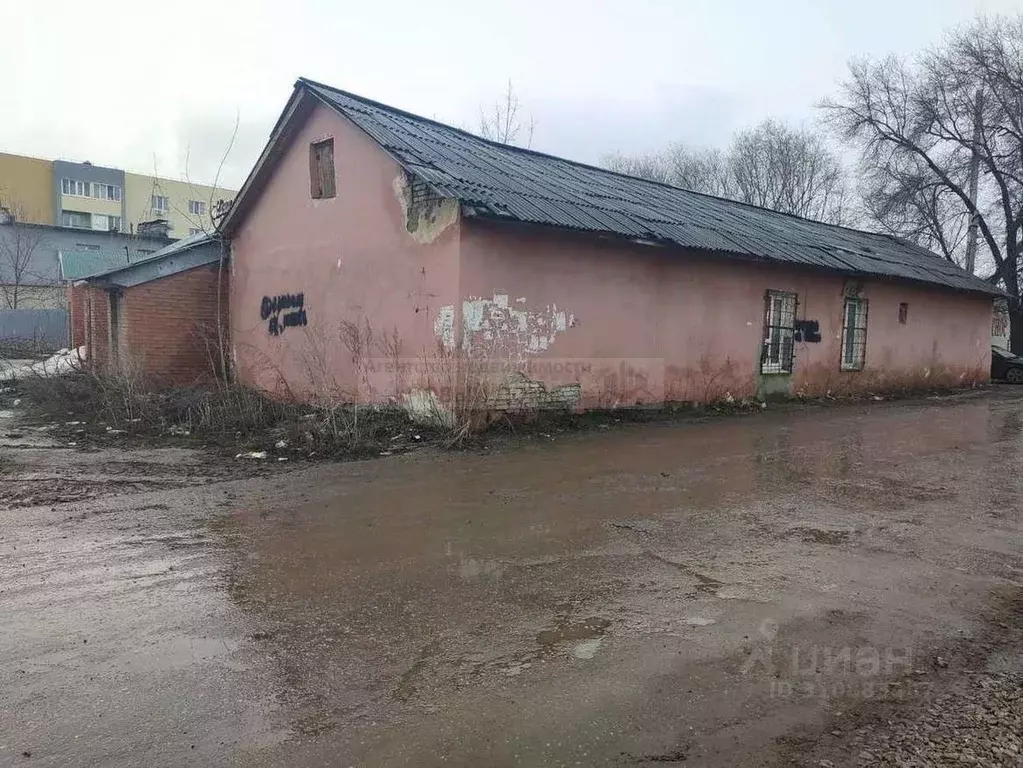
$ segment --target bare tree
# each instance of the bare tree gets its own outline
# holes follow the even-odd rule
[[[731,182],[726,155],[718,149],[693,149],[676,142],[662,152],[632,155],[617,153],[605,155],[600,161],[601,166],[615,172],[646,179],[712,195],[727,197],[731,190]]]
[[[600,163],[610,170],[670,184],[694,191],[737,200],[804,217],[842,224],[849,218],[845,172],[838,158],[817,135],[806,129],[794,128],[773,120],[767,120],[757,126],[738,133],[727,150],[691,148],[675,143],[661,153],[629,156],[620,154],[606,155]]]
[[[513,87],[511,79],[503,96],[487,109],[480,107],[477,133],[485,139],[501,143],[531,147],[536,122],[531,115],[524,114],[521,102]]]
[[[36,266],[34,256],[42,239],[42,230],[27,224],[20,220],[23,216],[19,207],[11,202],[0,202],[0,293],[8,309],[18,309],[24,294],[23,288],[44,277],[35,273]]]
[[[943,44],[909,61],[895,58],[853,61],[840,98],[822,103],[826,115],[845,137],[858,143],[864,165],[869,168],[916,168],[922,175],[916,189],[940,188],[942,204],[949,207],[941,220],[949,222],[964,218],[977,226],[987,258],[994,264],[994,278],[1003,284],[1010,296],[1011,342],[1016,353],[1023,352],[1023,309],[1020,302],[1020,257],[1023,222],[1023,15],[1012,17],[982,18],[949,34]],[[976,199],[969,193],[970,165],[975,158],[980,168]],[[920,222],[911,220],[906,228],[910,234]],[[949,250],[954,259],[959,245]]]
[[[733,188],[731,196],[737,200],[782,212],[831,223],[842,223],[847,214],[844,170],[839,160],[818,135],[805,128],[794,128],[769,118],[757,126],[740,132],[734,138],[727,157]]]
[[[676,142],[668,148],[665,155],[671,169],[672,183],[678,186],[695,191],[721,197],[732,197],[734,193],[734,185],[727,154],[715,148],[692,149]]]
[[[970,216],[957,196],[928,170],[918,158],[903,156],[891,159],[882,166],[874,167],[864,164],[860,168],[860,194],[866,219],[883,231],[903,238],[942,255],[947,259],[962,266],[965,260],[965,245]]]
[[[600,162],[601,166],[616,173],[642,178],[662,183],[675,184],[676,180],[673,175],[670,161],[666,153],[627,155],[620,153],[604,155]]]

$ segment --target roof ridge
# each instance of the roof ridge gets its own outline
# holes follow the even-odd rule
[[[748,202],[720,196],[618,171],[529,148],[488,139],[470,131],[433,118],[426,117],[349,91],[304,77],[299,77],[294,86],[305,85],[327,90],[386,111],[431,124],[447,130],[454,131],[475,141],[483,142],[500,150],[544,158],[616,177],[682,192],[774,215],[787,217],[814,225],[887,238],[899,242],[904,241],[888,233],[861,229],[841,224],[826,222]]]

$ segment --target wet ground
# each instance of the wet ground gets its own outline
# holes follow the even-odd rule
[[[505,445],[488,453],[419,453],[361,462],[258,468],[179,449],[86,452],[18,430],[16,412],[0,430],[0,541],[0,765],[311,765],[620,766],[818,764],[807,745],[828,741],[835,766],[853,759],[842,743],[845,720],[919,706],[969,666],[1017,663],[1019,648],[1009,643],[1022,582],[1023,392],[1003,391],[909,403],[798,409],[672,425],[640,425]]]

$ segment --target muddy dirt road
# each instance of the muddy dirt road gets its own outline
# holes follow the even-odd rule
[[[466,454],[421,453],[362,462],[295,467],[226,462],[180,449],[86,452],[0,424],[0,557],[0,765],[303,765],[626,766],[856,763],[842,742],[846,719],[886,707],[915,708],[968,667],[986,664],[991,627],[1015,627],[1012,607],[1022,585],[1023,393],[1001,392],[912,403],[795,410],[685,424],[617,427]],[[991,657],[1012,665],[1020,649],[990,645]]]

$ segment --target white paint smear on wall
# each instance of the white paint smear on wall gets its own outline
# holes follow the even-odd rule
[[[455,345],[454,320],[455,316],[454,305],[445,305],[440,308],[434,322],[434,331],[435,335],[447,349],[453,349]]]
[[[470,297],[462,302],[462,325],[467,348],[481,339],[485,345],[503,353],[517,355],[539,354],[547,350],[554,342],[557,336],[575,324],[575,316],[551,304],[540,310],[521,309],[510,306],[508,295],[495,293],[492,298]],[[447,305],[440,308],[434,323],[435,336],[449,349],[455,347],[454,320],[454,305]],[[515,299],[515,303],[526,303],[523,297]]]

